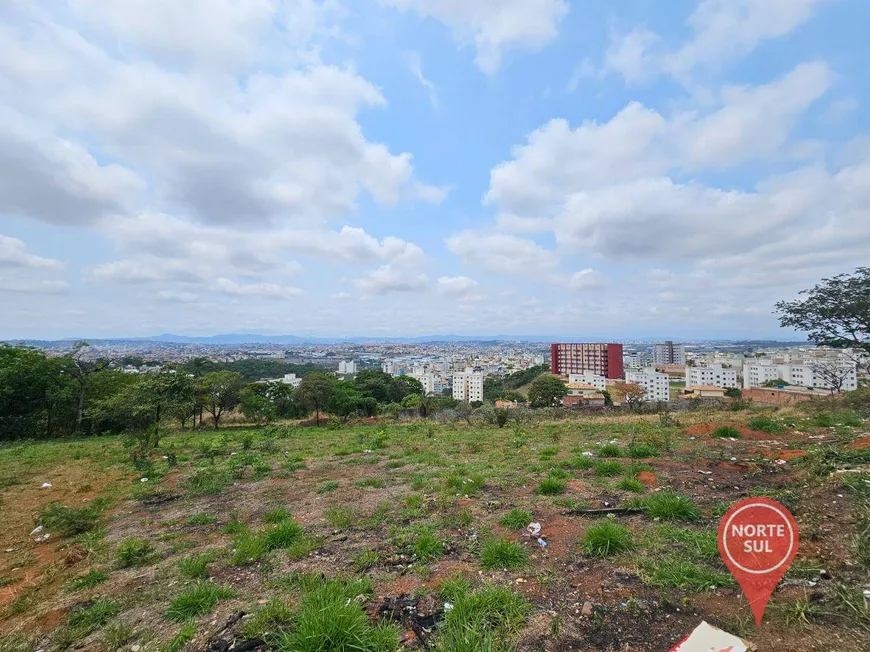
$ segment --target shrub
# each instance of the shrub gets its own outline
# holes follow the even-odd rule
[[[716,438],[740,438],[741,436],[740,431],[734,426],[717,426],[712,433],[712,436]]]
[[[153,544],[147,540],[140,538],[126,538],[120,542],[116,550],[116,558],[120,567],[124,568],[146,564],[152,557],[155,551]]]
[[[622,465],[617,461],[599,461],[595,466],[596,475],[602,477],[612,477],[620,475],[623,469]]]
[[[662,491],[647,496],[643,503],[643,508],[647,516],[667,520],[695,520],[700,516],[699,511],[690,498],[677,492],[671,491]]]
[[[231,588],[218,585],[206,581],[202,581],[184,591],[172,600],[166,612],[166,617],[171,620],[181,622],[211,612],[217,603],[230,598],[236,595]]]
[[[535,489],[535,493],[543,495],[557,495],[563,493],[566,489],[567,483],[563,480],[551,477],[548,477],[540,482]]]
[[[503,569],[512,570],[527,566],[529,559],[529,555],[525,548],[517,543],[501,539],[491,539],[482,544],[479,554],[480,563],[483,568],[488,570]]]
[[[750,429],[763,432],[770,434],[780,434],[784,432],[784,427],[776,421],[768,417],[760,416],[749,421],[748,426]]]
[[[500,524],[511,529],[521,529],[526,527],[533,519],[533,515],[529,512],[525,510],[514,508],[503,515],[499,521]]]
[[[587,530],[582,543],[584,552],[588,555],[601,557],[624,552],[633,548],[633,538],[627,527],[611,520],[590,526]]]

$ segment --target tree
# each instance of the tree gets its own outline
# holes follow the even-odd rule
[[[646,401],[646,389],[640,385],[635,383],[617,382],[612,385],[610,392],[616,402],[627,404],[633,410],[640,407]]]
[[[724,396],[727,397],[737,399],[742,399],[742,393],[741,389],[734,387],[725,389]]]
[[[396,397],[393,377],[379,370],[363,370],[356,375],[353,382],[359,390],[375,398],[378,403],[387,404],[400,401],[402,397]]]
[[[246,419],[253,422],[258,426],[269,422],[276,416],[277,412],[275,405],[268,395],[268,389],[265,384],[259,383],[252,383],[242,390],[239,397],[241,410]]]
[[[331,376],[321,372],[313,372],[304,377],[297,391],[298,399],[306,406],[315,411],[316,415],[316,425],[320,426],[320,413],[329,403],[332,394],[335,381]]]
[[[792,301],[780,301],[775,306],[782,327],[790,327],[807,333],[809,338],[818,345],[825,345],[835,348],[851,348],[859,350],[870,360],[870,267],[858,267],[852,275],[842,274],[826,279],[812,288],[800,292],[805,298]]]
[[[762,387],[770,388],[781,387],[789,386],[791,384],[786,381],[780,378],[775,379],[770,379],[761,384]]]
[[[503,428],[506,424],[509,418],[509,410],[505,408],[495,408],[494,415],[496,424],[499,428]]]
[[[337,415],[344,421],[355,415],[373,416],[377,408],[377,401],[369,395],[359,390],[352,381],[339,381],[334,383],[328,405],[331,413]]]
[[[214,428],[218,429],[220,419],[224,413],[230,411],[238,405],[243,384],[240,373],[228,371],[214,371],[203,376],[199,383],[203,400],[203,407],[212,417]]]
[[[85,341],[78,341],[73,344],[69,356],[72,363],[70,371],[78,386],[78,393],[76,425],[76,433],[81,435],[81,427],[84,414],[86,394],[90,380],[90,375],[100,370],[101,366],[98,364],[84,359],[85,350],[91,345]]]
[[[850,364],[844,364],[844,361],[836,360],[819,360],[811,363],[810,366],[816,379],[821,379],[823,383],[815,383],[830,390],[831,394],[840,393],[845,383],[854,372],[855,368]]]
[[[425,392],[422,383],[418,380],[409,376],[400,376],[394,379],[395,395],[396,400],[400,401],[409,395],[414,394],[422,396]]]
[[[567,394],[566,384],[562,378],[546,373],[540,375],[532,381],[528,393],[530,407],[535,408],[550,407],[557,406],[561,403],[561,399]]]

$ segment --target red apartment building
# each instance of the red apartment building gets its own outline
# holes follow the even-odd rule
[[[619,379],[624,377],[623,358],[623,345],[616,343],[552,343],[551,348],[551,372],[556,375],[581,374],[587,370],[610,379]]]

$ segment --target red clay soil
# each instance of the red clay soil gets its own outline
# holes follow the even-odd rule
[[[548,546],[548,555],[553,558],[561,559],[576,549],[577,540],[581,535],[583,528],[577,518],[573,518],[561,516],[551,516],[541,520],[543,534]]]
[[[796,435],[792,430],[787,430],[783,433],[779,435],[774,435],[761,431],[755,431],[745,426],[729,422],[715,422],[704,424],[697,424],[684,429],[684,434],[697,437],[702,436],[710,436],[717,427],[724,426],[735,427],[740,433],[742,439],[759,440],[768,440],[780,438],[785,439],[805,439],[807,435]]]
[[[640,480],[645,486],[649,487],[658,486],[658,479],[655,473],[650,471],[640,471],[635,475],[636,479]]]
[[[866,436],[858,439],[852,443],[847,446],[854,450],[864,450],[870,448],[870,436]]]
[[[805,455],[805,451],[801,450],[787,449],[774,450],[770,448],[759,448],[754,454],[760,457],[773,460],[780,459],[787,461],[803,457]]]

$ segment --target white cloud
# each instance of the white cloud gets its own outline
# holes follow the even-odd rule
[[[591,268],[585,268],[572,274],[567,283],[568,288],[575,291],[583,291],[599,289],[605,286],[602,275],[597,271]]]
[[[464,297],[469,295],[475,291],[479,285],[477,281],[465,276],[456,276],[454,277],[440,277],[437,281],[437,286],[438,292],[444,295],[458,297]]]
[[[248,297],[260,297],[285,299],[297,297],[302,294],[301,289],[294,287],[287,287],[272,283],[240,284],[230,279],[221,277],[217,279],[213,285],[214,290],[221,293],[235,296]]]
[[[594,64],[589,58],[583,58],[575,67],[570,78],[566,85],[566,92],[573,93],[578,89],[582,80],[596,77],[598,73]]]
[[[477,267],[497,274],[516,275],[527,275],[550,270],[556,267],[558,259],[555,253],[540,246],[534,241],[510,235],[495,233],[488,233],[466,230],[446,239],[446,244],[449,251],[460,257],[463,264],[473,267]]]
[[[500,0],[496,2],[457,0],[379,0],[382,4],[402,9],[413,9],[423,16],[435,18],[449,27],[461,44],[474,43],[477,51],[475,62],[479,69],[488,74],[493,74],[499,69],[504,51],[513,49],[538,50],[556,38],[559,23],[569,12],[569,3],[564,0]]]
[[[604,70],[621,74],[629,85],[644,82],[658,73],[658,63],[655,55],[652,51],[660,40],[656,34],[643,27],[638,27],[624,35],[612,35],[610,47],[605,55]]]
[[[419,53],[415,51],[411,51],[407,55],[408,68],[417,81],[427,90],[430,102],[434,108],[438,108],[439,102],[437,90],[434,84],[424,76],[420,57]]]
[[[36,269],[63,269],[65,266],[63,262],[58,260],[42,257],[30,252],[24,242],[19,239],[0,234],[0,267],[18,267]]]
[[[385,265],[361,277],[354,279],[355,286],[362,291],[369,294],[382,295],[398,292],[419,292],[425,289],[429,280],[425,274],[395,267],[391,265]]]
[[[69,284],[64,281],[29,279],[5,279],[0,279],[0,292],[28,294],[58,294],[65,293],[69,288]]]
[[[810,20],[819,7],[832,0],[703,0],[687,21],[694,33],[693,38],[675,52],[665,56],[662,66],[679,79],[686,79],[698,70],[714,70],[726,64],[743,58],[765,41],[783,37]]]

